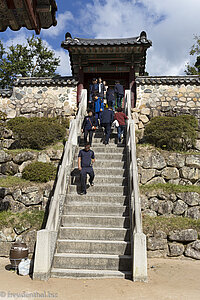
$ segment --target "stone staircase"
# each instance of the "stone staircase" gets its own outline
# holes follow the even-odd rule
[[[72,171],[71,181],[66,198],[63,211],[57,243],[56,251],[54,255],[53,266],[51,270],[51,277],[86,278],[102,277],[107,278],[131,278],[132,270],[132,262],[130,236],[130,220],[129,216],[126,159],[125,147],[118,147],[116,143],[116,134],[113,134],[109,145],[105,146],[102,142],[102,130],[97,130],[93,138],[93,144],[91,148],[95,153],[96,161],[94,165],[95,177],[94,186],[87,189],[87,195],[79,195],[80,187],[79,173],[77,169],[77,160],[78,152],[82,147],[77,150]]]

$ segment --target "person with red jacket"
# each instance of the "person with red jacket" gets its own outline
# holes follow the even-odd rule
[[[124,140],[125,142],[125,127],[126,125],[125,120],[129,118],[125,115],[126,114],[122,112],[122,108],[120,106],[118,109],[117,107],[117,112],[115,114],[114,119],[118,121],[119,125],[117,128],[118,134],[118,142],[121,143],[121,137],[123,134]]]

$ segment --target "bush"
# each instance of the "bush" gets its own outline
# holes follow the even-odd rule
[[[64,138],[65,137],[66,129],[64,125],[60,124],[58,119],[52,118],[38,118],[36,117],[28,119],[23,117],[18,117],[13,119],[8,122],[8,127],[13,131],[16,136],[17,141],[14,147],[17,148],[27,148],[40,150],[53,143]]]
[[[197,135],[196,130],[198,129],[198,125],[197,121],[195,117],[190,115],[182,115],[175,117],[156,117],[152,118],[145,128],[144,135],[144,139],[145,141],[163,149],[184,151],[195,146]]]
[[[22,173],[22,178],[30,181],[41,182],[47,182],[51,180],[54,180],[56,176],[56,168],[53,164],[49,163],[37,162],[33,162],[25,167]]]

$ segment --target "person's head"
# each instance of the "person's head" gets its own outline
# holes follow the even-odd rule
[[[88,110],[88,116],[92,116],[93,115],[93,111],[92,110]]]
[[[117,112],[122,112],[122,108],[120,106],[118,109],[117,107]]]
[[[120,81],[118,80],[114,83],[119,84],[120,84]]]
[[[106,81],[103,81],[104,86],[106,86]]]
[[[90,149],[90,143],[86,143],[85,146],[85,151],[89,151]]]
[[[102,83],[102,78],[100,76],[98,79],[99,84],[100,83]]]

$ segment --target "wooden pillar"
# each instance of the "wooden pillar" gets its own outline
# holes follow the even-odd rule
[[[135,76],[135,70],[133,64],[130,69],[129,78],[130,87],[131,93],[131,106],[134,107],[135,107],[136,103],[136,91]]]
[[[82,67],[80,67],[79,70],[79,82],[77,88],[77,105],[78,105],[81,99],[81,94],[82,90],[84,87],[84,73]]]

